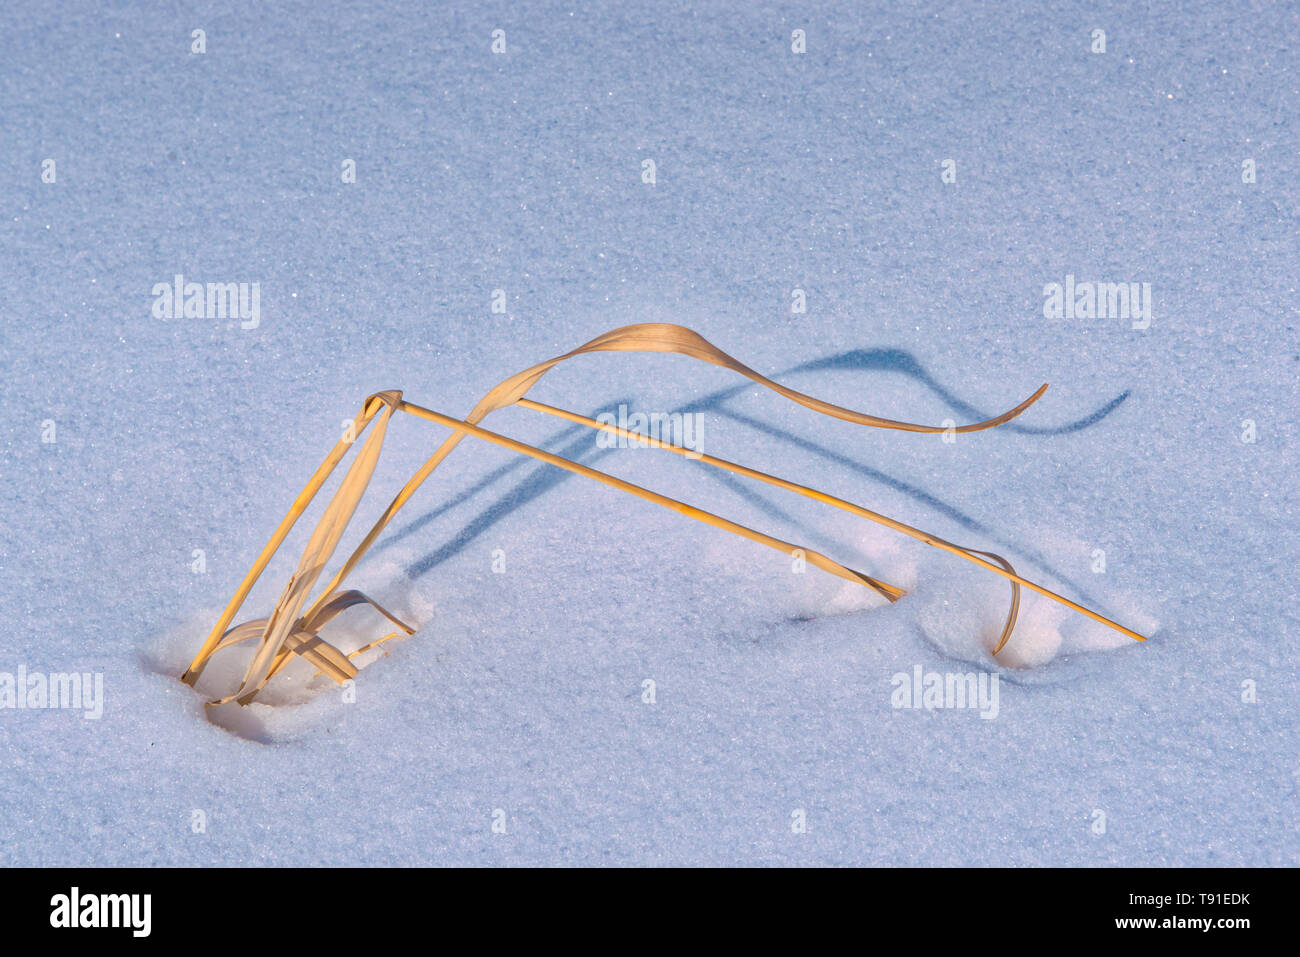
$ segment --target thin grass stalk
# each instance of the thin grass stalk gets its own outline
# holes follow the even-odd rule
[[[693,460],[787,490],[867,519],[973,562],[1011,581],[1013,585],[1022,585],[1116,630],[1137,641],[1146,641],[1145,637],[1134,631],[1015,573],[1006,559],[993,553],[967,548],[841,498],[733,462],[655,440],[647,436],[549,405],[523,398],[515,403],[521,407],[547,414],[597,430],[610,432],[688,457]],[[1013,622],[1019,605],[1019,592],[1013,592],[1013,610],[1010,617]],[[1009,635],[1005,630],[994,651],[994,655],[1003,648]],[[984,555],[993,561],[982,559],[978,555]]]
[[[354,421],[354,439],[340,440],[326,457],[298,496],[245,577],[213,627],[192,663],[181,677],[186,684],[195,685],[207,661],[215,650],[223,635],[267,565],[305,510],[359,435],[364,432],[371,420],[384,404],[378,395],[371,395],[363,404],[361,415]]]

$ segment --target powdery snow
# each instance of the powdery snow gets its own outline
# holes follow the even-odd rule
[[[699,5],[572,7],[530,1],[447,11],[434,4],[209,4],[192,11],[119,4],[9,5],[0,15],[0,231],[3,364],[0,671],[103,673],[103,718],[68,710],[0,709],[0,862],[7,864],[968,864],[1293,865],[1300,863],[1295,653],[1297,8],[1115,4]],[[250,708],[207,715],[200,696],[176,679],[293,498],[369,392],[400,387],[412,401],[459,416],[501,378],[624,323],[678,322],[790,387],[883,417],[961,424],[1004,411],[1049,381],[1048,394],[1013,424],[957,439],[865,429],[813,414],[720,369],[670,355],[599,355],[551,372],[532,397],[587,414],[628,408],[701,413],[705,451],[810,484],[967,545],[1004,553],[1022,573],[1153,636],[1142,646],[1028,593],[1016,637],[996,663],[989,654],[1010,597],[1006,582],[963,561],[820,505],[653,450],[598,448],[594,433],[520,409],[497,412],[487,426],[809,547],[910,590],[896,605],[762,547],[470,438],[438,470],[360,567],[353,583],[421,627],[362,669],[352,702],[330,683],[289,672]],[[1149,329],[1117,318],[1044,318],[1044,286],[1067,278],[1152,284]],[[152,288],[174,278],[260,284],[259,318],[155,318]],[[399,416],[344,554],[445,433]],[[999,710],[894,708],[895,676],[995,673]],[[267,614],[310,531],[302,522],[239,618]],[[376,637],[378,617],[356,608],[331,636]],[[234,654],[203,681],[229,689],[242,664]]]

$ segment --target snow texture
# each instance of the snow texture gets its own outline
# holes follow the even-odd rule
[[[1300,862],[1296,644],[1297,6],[1223,3],[553,4],[529,3],[7,4],[0,16],[0,341],[3,351],[0,671],[103,673],[103,717],[58,709],[0,709],[0,864],[963,864],[1294,865]],[[1006,654],[989,656],[1010,591],[997,575],[831,509],[658,451],[599,448],[594,433],[523,409],[496,412],[489,427],[817,550],[910,590],[896,605],[769,550],[531,460],[468,439],[402,512],[353,580],[421,629],[361,670],[351,703],[328,681],[287,674],[250,708],[214,714],[177,678],[287,507],[368,393],[399,387],[410,400],[459,416],[501,378],[622,324],[678,322],[790,387],[880,416],[958,425],[1004,411],[1049,381],[1047,396],[1013,424],[946,442],[939,436],[867,429],[816,415],[722,370],[673,355],[584,356],[552,372],[532,397],[589,414],[619,409],[700,412],[706,451],[819,487],[969,546],[1005,553],[1021,572],[1152,636],[1142,645],[1031,594]],[[1044,316],[1045,286],[1067,280],[1151,283],[1152,320]],[[192,281],[260,284],[260,319],[155,317],[155,285]],[[927,672],[999,675],[999,710],[895,708],[895,675]],[[344,553],[445,432],[399,416]],[[240,619],[268,613],[311,529],[301,522]],[[359,641],[377,635],[377,619],[357,609],[337,622]],[[237,677],[238,654],[209,677]]]

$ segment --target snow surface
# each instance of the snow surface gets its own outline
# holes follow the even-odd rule
[[[618,4],[569,6],[529,1],[449,9],[429,3],[6,4],[0,16],[0,341],[4,346],[0,670],[103,672],[107,697],[98,722],[73,711],[0,710],[0,862],[7,864],[1300,864],[1296,643],[1297,6],[1286,4]],[[1049,381],[1047,396],[1012,425],[945,443],[937,436],[871,430],[818,416],[717,368],[674,356],[587,356],[553,371],[532,397],[583,412],[690,409],[705,415],[705,450],[815,485],[962,543],[1005,553],[1022,572],[1153,636],[1140,645],[1031,595],[1003,662],[988,656],[1009,592],[995,575],[825,507],[654,451],[598,449],[593,433],[520,409],[495,413],[488,426],[826,553],[911,590],[894,606],[771,551],[570,475],[468,439],[432,478],[357,572],[355,583],[422,627],[361,671],[351,704],[330,684],[290,682],[221,724],[177,677],[297,492],[369,392],[394,387],[424,405],[461,416],[499,379],[623,323],[677,322],[791,387],[874,414],[933,423],[995,415]],[[1155,310],[1149,330],[1111,319],[1044,319],[1042,289],[1065,278],[1152,283]],[[180,273],[195,281],[261,283],[261,322],[153,318],[151,287]],[[893,708],[891,677],[924,670],[1000,674],[1000,713]],[[444,432],[398,418],[347,549]],[[268,612],[311,528],[303,521],[240,617]],[[372,638],[375,620],[355,610],[338,624]],[[807,290],[808,313],[791,315],[792,289]],[[488,309],[496,288],[507,290],[507,315]]]

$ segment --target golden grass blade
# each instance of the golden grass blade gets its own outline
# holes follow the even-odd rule
[[[392,639],[405,637],[402,632],[393,632],[363,646],[348,654],[349,659],[355,658],[383,644]]]
[[[677,353],[732,370],[800,405],[830,416],[863,425],[925,433],[942,433],[948,431],[945,427],[913,424],[870,415],[829,403],[789,388],[763,376],[716,347],[692,330],[675,324],[650,323],[625,326],[608,332],[565,354],[538,364],[505,380],[487,393],[466,419],[475,424],[490,412],[517,402],[553,367],[575,356],[604,351]],[[1045,383],[1030,397],[1008,412],[983,422],[956,427],[952,431],[963,433],[978,431],[994,427],[1016,417],[1041,397],[1048,387]]]
[[[340,659],[350,658],[312,632],[296,631],[285,641],[285,663],[295,655],[302,656],[339,682],[355,675],[355,668],[350,674]],[[228,631],[222,638],[215,650],[219,651],[251,639],[263,637],[268,619],[263,618],[250,621]]]
[[[287,651],[302,657],[340,684],[356,675],[358,671],[345,654],[316,635],[304,632],[294,632],[285,638],[283,647]]]
[[[1013,633],[1018,616],[1021,598],[1019,581],[1013,578],[1011,582],[1012,597],[1007,617],[999,639],[991,653],[995,656],[1004,648]],[[967,549],[973,554],[982,554],[1001,564],[1010,573],[1015,576],[1015,571],[1011,564],[1003,557],[991,552]]]
[[[1069,607],[1138,641],[1146,641],[1145,637],[1087,608],[1017,575],[1008,561],[997,554],[967,548],[837,497],[733,462],[654,440],[647,436],[624,429],[610,423],[602,423],[582,415],[524,398],[517,401],[518,406],[544,413],[597,430],[610,432],[688,457],[693,460],[791,491],[870,520],[933,546],[965,558],[1010,580],[1012,584],[1012,603],[1011,610],[994,654],[1004,647],[1014,627],[1020,604],[1020,586],[1024,586]],[[999,564],[982,559],[980,555],[986,556]]]
[[[246,622],[227,631],[221,638],[213,652],[219,651],[254,638],[260,638],[265,632],[265,627],[269,619],[263,618]]]
[[[271,614],[262,643],[250,662],[241,686],[233,695],[215,702],[219,704],[236,699],[247,702],[266,681],[276,656],[295,628],[299,612],[315,582],[334,550],[367,486],[379,454],[389,419],[400,402],[400,393],[387,392],[379,394],[384,406],[365,440],[362,448],[331,500],[310,539],[294,573]]]
[[[356,589],[334,594],[319,612],[304,620],[306,630],[316,632],[343,611],[358,604],[368,604],[408,634],[414,634],[414,629],[403,622],[380,605]]]
[[[190,686],[196,682],[209,658],[215,651],[219,641],[268,563],[305,510],[351,446],[352,441],[340,440],[327,456],[300,493],[245,577],[181,679]],[[368,397],[355,424],[355,434],[359,436],[382,406],[383,400],[377,395]]]
[[[319,637],[319,630],[343,611],[358,604],[369,604],[408,635],[414,634],[414,629],[356,589],[335,595],[322,611],[309,620],[299,619],[301,627],[293,633],[298,640],[292,638],[285,643],[285,649],[318,664],[319,672],[328,674],[338,682],[352,677],[337,661],[344,654],[322,640],[317,644],[304,644],[301,639]],[[263,618],[249,621],[227,631],[214,649],[214,653],[251,639],[264,637],[269,619]],[[292,653],[277,657],[276,662],[267,677],[268,681],[292,659]],[[350,659],[399,633],[394,633],[377,642],[373,642],[344,656]],[[321,662],[322,655],[329,660]],[[319,645],[322,650],[314,651]]]
[[[945,427],[913,424],[870,415],[832,404],[781,385],[761,375],[712,344],[692,330],[675,324],[650,323],[625,326],[608,332],[569,352],[536,365],[504,380],[488,392],[464,420],[475,426],[490,412],[518,402],[551,368],[573,357],[599,352],[634,352],[675,353],[732,370],[792,401],[823,414],[862,425],[924,433],[940,433],[948,431]],[[325,592],[335,591],[398,511],[461,440],[467,432],[459,429],[446,439],[397,495],[328,585]],[[989,420],[952,428],[954,432],[965,433],[992,428],[1016,417],[1041,397],[1049,386],[1043,384],[1033,395],[1012,409]]]
[[[777,550],[789,555],[799,549],[809,563],[856,584],[865,584],[893,602],[904,594],[903,590],[840,564],[815,551],[788,543],[703,510],[644,488],[582,464],[561,457],[461,420],[404,401],[401,406],[403,411],[489,442],[594,480]]]
[[[390,621],[399,626],[406,635],[413,635],[415,630],[359,591],[352,590],[335,595],[323,608],[309,619],[300,617],[302,632],[309,634],[318,634],[320,629],[344,610],[360,603],[369,604]],[[288,654],[281,654],[276,657],[275,661],[267,675],[266,681],[270,680],[292,660],[292,656]],[[347,658],[353,658],[379,642],[372,642],[362,648],[347,654]],[[398,633],[394,633],[381,640],[387,640]],[[322,669],[317,673],[328,673]]]

